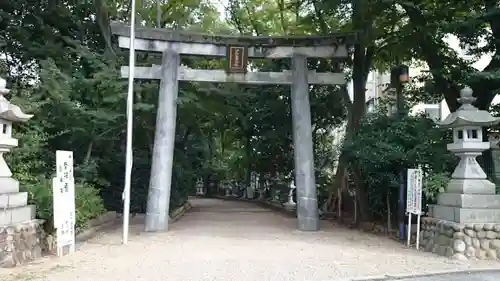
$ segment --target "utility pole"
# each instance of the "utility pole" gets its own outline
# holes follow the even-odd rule
[[[391,69],[391,87],[395,89],[396,93],[396,112],[398,120],[402,119],[405,113],[403,109],[403,99],[402,95],[404,84],[408,82],[409,78],[409,70],[408,66],[404,65],[400,65],[395,67]],[[405,183],[404,178],[405,172],[404,168],[401,164],[398,168],[399,172],[398,216],[399,230],[399,238],[403,243],[405,239]],[[411,228],[411,225],[407,226]]]

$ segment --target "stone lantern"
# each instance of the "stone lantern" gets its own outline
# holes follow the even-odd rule
[[[204,184],[202,178],[199,178],[197,182],[196,183],[196,195],[204,195]]]
[[[292,210],[296,208],[296,203],[293,199],[293,194],[296,187],[295,184],[294,180],[292,180],[289,185],[288,201],[284,204],[285,208]]]
[[[34,115],[30,115],[23,113],[21,109],[17,106],[10,103],[4,96],[5,94],[9,93],[10,90],[6,88],[6,80],[0,77],[0,179],[10,178],[12,174],[8,166],[3,157],[3,154],[10,151],[10,149],[18,146],[18,140],[12,137],[12,126],[13,122],[24,122],[30,119]],[[4,187],[3,184],[0,188],[0,193]]]
[[[453,143],[447,144],[447,149],[460,158],[460,162],[455,169],[444,193],[439,195],[437,205],[430,206],[430,215],[435,218],[460,223],[489,223],[500,222],[500,195],[495,195],[495,185],[487,179],[487,176],[476,160],[482,152],[490,148],[490,143],[483,141],[482,127],[492,126],[499,123],[500,119],[494,117],[487,111],[479,110],[471,104],[475,99],[470,88],[464,88],[460,93],[461,97],[457,100],[462,104],[458,110],[448,115],[446,119],[438,124],[443,128],[451,128],[453,132]]]
[[[35,210],[33,206],[27,206],[27,192],[19,192],[19,183],[15,179],[11,178],[12,174],[3,156],[6,153],[12,148],[18,146],[18,140],[12,137],[12,122],[23,122],[28,120],[33,116],[25,114],[18,106],[12,104],[3,96],[10,92],[6,87],[6,80],[0,77],[0,226],[5,225],[10,225],[27,221],[33,219]]]
[[[25,114],[18,106],[12,104],[3,96],[10,91],[6,88],[6,81],[0,77],[0,237],[5,238],[0,251],[0,267],[12,267],[33,260],[42,256],[41,252],[41,248],[43,241],[43,221],[35,219],[36,206],[32,205],[28,205],[28,192],[19,192],[19,182],[11,177],[12,174],[2,155],[18,145],[18,140],[12,137],[12,124],[15,122],[24,122],[32,118],[32,115]]]

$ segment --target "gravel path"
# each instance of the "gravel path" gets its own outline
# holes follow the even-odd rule
[[[430,254],[408,249],[388,239],[335,226],[328,222],[323,222],[321,231],[312,233],[299,232],[295,230],[295,220],[249,203],[207,199],[192,199],[193,209],[180,220],[172,225],[168,233],[142,234],[143,222],[138,219],[132,220],[131,240],[127,246],[121,245],[121,228],[110,229],[84,244],[77,253],[60,259],[46,258],[36,264],[10,270],[0,269],[0,280],[93,281],[206,281],[210,280],[225,281],[290,281],[299,280],[322,281],[373,275],[427,273],[446,270],[461,270],[473,268],[500,268],[500,263],[473,261],[463,262],[450,260]]]

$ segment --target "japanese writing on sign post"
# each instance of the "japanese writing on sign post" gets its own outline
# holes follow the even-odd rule
[[[57,255],[61,257],[64,253],[64,248],[69,247],[68,253],[74,252],[75,248],[75,191],[73,171],[73,152],[69,151],[58,151],[56,153],[56,176],[53,180],[53,202],[54,224],[56,231]]]
[[[423,173],[421,169],[408,169],[407,176],[407,190],[406,211],[407,213],[420,215],[422,210],[422,189]]]

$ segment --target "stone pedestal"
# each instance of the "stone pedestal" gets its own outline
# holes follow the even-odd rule
[[[42,257],[42,253],[45,249],[45,234],[43,230],[43,221],[34,219],[26,222],[12,224],[7,226],[0,226],[0,267],[7,268],[27,263],[36,259]]]
[[[42,244],[44,240],[43,221],[35,219],[35,206],[27,204],[28,200],[28,196],[27,192],[19,192],[19,184],[15,179],[4,177],[0,177],[0,267],[13,267],[33,260],[41,257],[42,248]]]
[[[28,196],[27,192],[19,192],[19,185],[17,181],[10,179],[11,186],[0,186],[0,226],[4,226],[9,225],[16,224],[29,221],[35,218],[35,210],[36,210],[34,205],[27,205]],[[7,182],[5,179],[0,181]]]
[[[478,180],[470,179],[452,179],[449,183],[445,193],[440,194],[436,205],[429,206],[429,215],[435,218],[460,223],[500,223],[500,195],[495,195],[495,185],[491,182],[485,179]]]

